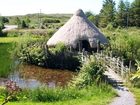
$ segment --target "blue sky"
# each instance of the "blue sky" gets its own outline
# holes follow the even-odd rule
[[[103,0],[0,0],[0,15],[4,16],[15,15],[22,15],[32,13],[37,13],[41,10],[42,13],[50,14],[53,13],[73,13],[78,9],[80,8],[84,10],[85,11],[91,11],[97,15],[102,7]],[[116,4],[117,3],[121,0],[115,0]],[[135,0],[127,0],[131,2]]]

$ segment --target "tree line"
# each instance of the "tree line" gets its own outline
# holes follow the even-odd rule
[[[101,9],[99,14],[95,15],[91,12],[90,11],[86,12],[86,15],[90,21],[91,21],[98,27],[102,27],[104,28],[108,26],[106,25],[112,25],[112,27],[119,27],[117,26],[124,27],[135,26],[140,27],[140,0],[135,0],[131,3],[126,0],[127,1],[121,0],[120,0],[118,5],[116,9],[116,4],[114,0],[104,0],[103,3],[102,9]]]

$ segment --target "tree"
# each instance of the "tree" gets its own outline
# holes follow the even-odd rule
[[[14,24],[18,25],[18,28],[20,28],[21,20],[20,21],[19,17],[16,17],[14,21]]]
[[[87,18],[93,15],[94,14],[90,11],[86,11],[88,12],[85,12],[85,14],[87,17]]]
[[[112,23],[114,26],[115,21],[114,23],[115,17],[115,10],[116,12],[115,7],[115,2],[112,0],[106,0],[103,2],[103,6],[101,10],[99,16],[100,14],[100,25],[101,27],[105,27],[110,23]]]
[[[25,22],[29,24],[31,21],[28,16],[27,18],[26,16],[25,21]]]
[[[0,18],[0,22],[7,23],[9,22],[8,18],[4,17],[1,16]]]
[[[88,19],[92,22],[98,27],[99,23],[99,16],[98,15],[94,15],[92,12],[89,11],[85,12],[85,13]]]
[[[125,1],[126,11],[126,24],[128,28],[130,21],[130,17],[129,19],[130,15],[130,2],[128,2],[127,0]]]
[[[125,4],[123,0],[120,0],[120,2],[118,6],[118,10],[116,16],[116,20],[115,20],[117,24],[118,25],[122,27],[125,26],[127,26],[127,9]]]
[[[24,19],[27,27],[31,26],[30,25],[31,20],[30,20],[28,16],[27,15],[25,19]]]
[[[98,27],[99,25],[99,19],[98,15],[91,15],[87,18],[92,22]]]
[[[0,36],[2,36],[2,30],[4,27],[4,26],[3,22],[0,22]]]
[[[28,28],[28,26],[24,20],[22,20],[20,26],[20,28]]]
[[[130,19],[131,25],[140,27],[140,0],[135,0],[131,5],[131,9],[130,12],[131,10]]]

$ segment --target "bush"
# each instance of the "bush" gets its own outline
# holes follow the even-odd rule
[[[108,30],[114,30],[114,28],[112,23],[109,23],[106,28]]]
[[[50,38],[55,32],[55,30],[49,29],[47,30],[47,34]]]
[[[14,51],[18,54],[16,54],[18,57],[20,61],[30,63],[28,64],[33,64],[38,65],[44,67],[56,69],[65,69],[74,70],[78,69],[79,65],[80,67],[80,62],[79,58],[75,55],[68,51],[64,45],[64,44],[61,43],[56,46],[55,48],[51,48],[49,49],[46,47],[45,46],[47,41],[41,40],[39,41],[31,42],[25,41],[25,43],[19,44],[18,44],[19,46],[17,51]]]
[[[47,18],[43,20],[43,24],[48,23],[60,23],[60,20],[56,19]]]
[[[86,86],[90,85],[94,82],[95,83],[100,83],[98,82],[102,79],[104,71],[105,70],[101,63],[102,62],[95,61],[95,58],[94,57],[90,57],[92,58],[88,59],[86,63],[84,63],[80,69],[80,71],[77,76],[73,78],[73,79],[69,85],[72,87],[75,87],[82,88]]]
[[[3,36],[2,30],[4,27],[4,25],[1,21],[0,24],[0,36]]]

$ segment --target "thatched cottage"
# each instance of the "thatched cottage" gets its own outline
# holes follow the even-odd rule
[[[63,43],[67,46],[71,46],[74,49],[83,49],[83,48],[88,51],[90,49],[97,48],[98,44],[97,43],[103,44],[103,45],[108,43],[108,40],[106,38],[98,29],[93,23],[89,21],[84,13],[80,8],[70,19],[67,23],[63,26],[48,40],[47,45],[50,46],[54,46],[58,43],[62,42]]]

